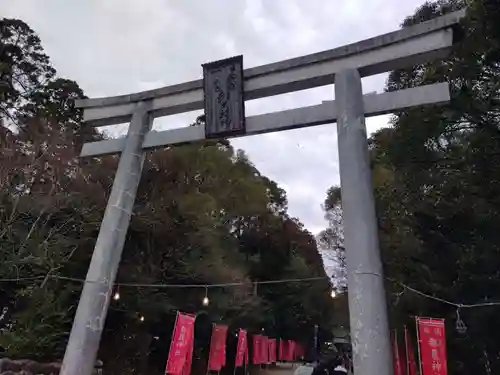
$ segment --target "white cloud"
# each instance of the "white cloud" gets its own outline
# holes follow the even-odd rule
[[[104,96],[128,93],[199,78],[202,63],[243,53],[245,66],[250,67],[332,48],[394,30],[424,0],[337,0],[333,1],[325,0],[149,0],[145,2],[133,0],[95,0],[82,2],[58,0],[0,0],[0,12],[5,17],[20,18],[29,24],[39,35],[59,74],[76,80],[89,96]],[[259,169],[287,189],[291,214],[300,218],[311,231],[316,232],[325,227],[321,206],[327,187],[339,183],[335,124],[312,128],[246,138],[233,141],[236,146],[244,149]],[[334,98],[332,86],[260,100],[247,102],[247,113],[254,114],[314,104]],[[182,126],[196,117],[192,113],[155,121],[155,128],[161,127]],[[364,92],[382,91],[385,78],[384,74],[363,80]],[[387,124],[387,116],[368,120],[369,132]]]

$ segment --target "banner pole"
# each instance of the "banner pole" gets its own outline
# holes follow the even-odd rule
[[[235,359],[234,366],[233,375],[237,374],[236,373],[237,363],[239,352],[240,338],[241,330],[238,331],[237,339],[237,343]],[[243,360],[243,366],[245,363],[245,357]]]
[[[409,350],[409,339],[408,334],[407,327],[405,324],[404,329],[405,348],[406,360],[406,374],[409,375],[410,375],[410,369]]]
[[[418,354],[419,363],[420,375],[423,375],[422,369],[422,365],[421,354],[420,346],[421,340],[420,342],[419,327],[418,323],[419,321],[419,317],[415,317],[416,325],[417,344],[417,348]]]
[[[393,333],[394,337],[393,342],[393,351],[395,370],[400,370],[400,366],[399,350],[397,334],[397,329],[394,329]],[[399,374],[395,372],[395,375],[402,375],[400,372]]]

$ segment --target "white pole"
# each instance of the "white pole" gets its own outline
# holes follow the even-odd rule
[[[407,328],[405,324],[404,329],[405,348],[406,360],[406,375],[410,375],[410,369],[409,350],[409,338]]]
[[[61,368],[60,375],[89,375],[93,372],[113,288],[121,257],[130,221],[144,162],[144,153],[142,146],[146,135],[151,128],[152,118],[149,113],[151,102],[139,102],[134,112],[125,141],[125,146],[122,152],[107,205],[96,242],[93,254],[80,298]]]
[[[419,326],[418,321],[419,323],[419,317],[415,317],[416,321],[416,327],[417,343],[417,347],[419,363],[420,375],[423,375],[422,368],[422,364],[420,346],[420,341],[419,330]]]
[[[236,373],[236,369],[237,367],[236,365],[238,357],[239,351],[239,346],[240,342],[239,338],[241,331],[238,331],[237,339],[237,343],[235,359],[234,366],[233,375],[237,374]],[[245,364],[245,358],[243,358],[243,367]]]
[[[351,336],[353,347],[354,373],[360,375],[371,374],[390,375],[394,373],[383,271],[379,247],[378,230],[367,137],[361,79],[359,72],[355,69],[347,69],[335,74],[335,103],[337,111],[337,130],[342,203],[347,261]]]

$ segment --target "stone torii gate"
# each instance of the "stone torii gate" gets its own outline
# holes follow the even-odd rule
[[[62,375],[90,375],[95,361],[142,171],[145,151],[168,146],[202,141],[206,139],[239,137],[337,122],[342,201],[345,230],[345,244],[347,252],[350,322],[354,359],[354,372],[359,375],[376,374],[392,375],[393,368],[382,267],[380,256],[365,123],[365,117],[385,114],[419,105],[446,103],[449,99],[449,83],[441,83],[374,95],[362,95],[361,78],[446,57],[454,42],[454,32],[465,11],[459,11],[436,19],[356,43],[317,53],[244,70],[242,56],[203,65],[203,79],[134,94],[78,101],[77,106],[84,109],[84,120],[88,126],[100,126],[130,122],[127,137],[84,144],[80,157],[121,154],[119,163],[72,328],[61,371]],[[245,117],[244,101],[322,86],[331,84],[335,86],[335,100],[312,106],[254,116]],[[153,118],[205,108],[206,124],[157,132],[150,131]]]

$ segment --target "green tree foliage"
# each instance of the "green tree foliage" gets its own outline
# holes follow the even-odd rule
[[[15,19],[0,19],[0,125],[7,127],[12,131],[21,133],[21,141],[35,141],[40,136],[41,126],[48,127],[52,124],[62,131],[72,132],[72,142],[79,148],[83,142],[98,135],[91,129],[87,130],[79,128],[81,120],[81,112],[74,107],[74,100],[85,97],[83,93],[76,82],[56,76],[56,72],[50,63],[49,57],[44,52],[40,39],[32,29],[23,21]]]
[[[469,304],[499,301],[500,238],[498,234],[500,211],[500,131],[499,127],[500,91],[500,2],[496,0],[474,0],[469,2],[461,40],[448,59],[390,73],[387,90],[396,90],[441,81],[451,82],[452,100],[449,105],[417,108],[395,114],[391,128],[380,130],[371,138],[373,184],[375,189],[381,247],[387,276],[393,280],[388,282],[392,327],[414,326],[414,315],[444,317],[447,323],[447,338],[450,372],[462,375],[477,372],[494,373],[500,371],[500,340],[495,333],[500,328],[499,307],[462,308],[459,313],[468,330],[463,334],[456,330],[457,308],[416,294],[402,288],[400,282],[425,293],[459,303]],[[425,4],[403,22],[403,27],[429,19],[463,6],[462,2],[449,0]],[[335,190],[330,190],[327,202],[335,200]]]
[[[44,53],[40,39],[29,26],[20,20],[12,19],[1,19],[0,24],[0,93],[1,113],[0,118],[3,124],[18,124],[18,119],[22,107],[30,103],[30,96],[39,90],[55,76],[55,70],[50,64],[48,56]]]
[[[205,357],[211,322],[220,322],[259,333],[263,327],[267,334],[292,339],[309,340],[315,323],[328,330],[332,321],[330,287],[314,237],[295,219],[288,215],[286,193],[274,182],[259,173],[241,150],[234,150],[226,140],[160,150],[148,153],[117,280],[122,283],[159,284],[195,284],[202,285],[238,283],[242,286],[209,288],[209,306],[201,306],[205,288],[176,288],[120,287],[120,301],[113,301],[106,324],[99,356],[112,373],[156,373],[163,372],[176,310],[200,314],[197,325],[197,356]],[[3,125],[18,124],[15,133],[0,127],[0,249],[1,253],[0,278],[38,278],[14,283],[0,283],[0,299],[3,312],[0,322],[0,342],[9,356],[45,360],[62,358],[82,284],[69,279],[84,279],[93,249],[117,164],[117,157],[104,157],[86,161],[77,160],[81,145],[85,140],[102,137],[81,127],[81,114],[74,108],[74,100],[83,97],[83,92],[75,82],[57,77],[34,32],[22,21],[1,19],[2,43],[12,51],[2,56],[2,67],[29,75],[30,88],[24,90],[13,82],[10,73],[3,78],[7,83],[0,104],[4,110]],[[307,283],[257,284],[262,281],[317,277],[325,279]],[[192,126],[198,126],[204,121],[200,117]]]

